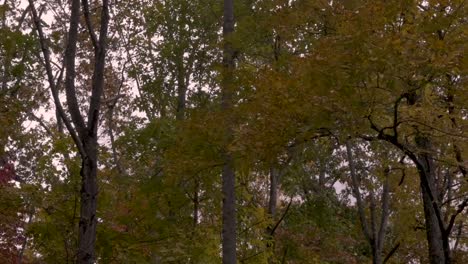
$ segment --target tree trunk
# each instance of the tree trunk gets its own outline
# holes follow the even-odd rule
[[[178,57],[176,73],[177,75],[177,100],[176,119],[179,120],[184,120],[185,117],[186,99],[187,86],[185,80],[185,71],[183,53],[181,53]]]
[[[278,185],[280,174],[279,170],[272,165],[270,168],[270,185],[268,205],[268,213],[272,220],[274,221],[276,213],[278,197]],[[269,248],[273,248],[274,253],[274,222],[272,222],[266,229],[266,236],[268,240],[266,247]],[[268,259],[268,263],[274,263],[274,257],[272,254]]]
[[[88,155],[82,162],[82,167],[80,173],[82,179],[81,192],[81,203],[79,229],[79,246],[77,258],[77,263],[94,263],[94,252],[96,236],[96,230],[97,220],[96,216],[97,200],[98,189],[97,184],[97,150],[96,148],[97,144],[96,140],[91,139],[85,146],[85,149]]]
[[[177,96],[176,119],[177,121],[181,121],[185,120],[186,104],[187,84],[188,80],[186,77],[187,73],[187,67],[184,66],[184,61],[183,52],[180,52],[177,56],[176,68],[177,84]],[[198,224],[199,218],[199,179],[195,177],[194,182],[194,189],[192,203],[193,201],[193,223],[195,227]]]
[[[425,221],[426,233],[428,243],[429,257],[431,264],[448,264],[444,256],[444,249],[443,244],[442,233],[439,227],[438,220],[435,213],[430,196],[423,186],[421,186],[422,190],[422,196],[424,208]],[[425,177],[427,176],[421,175],[419,177]]]
[[[382,261],[381,250],[378,249],[376,245],[373,245],[372,248],[373,262],[371,263],[376,264],[380,264],[384,263]]]
[[[436,200],[439,198],[436,180],[436,174],[435,176],[436,169],[432,158],[428,152],[430,149],[430,141],[424,136],[418,135],[416,139],[416,143],[421,152],[418,156],[418,161],[421,166],[419,172],[423,203],[426,227],[426,233],[428,244],[430,264],[450,264],[449,255],[449,248],[445,248],[444,244],[443,230],[439,221],[441,221],[437,215],[435,207],[440,208],[440,202]]]
[[[99,33],[99,41],[88,19],[87,24],[89,34],[94,46],[94,69],[92,77],[92,91],[87,118],[87,125],[80,128],[78,123],[75,125],[81,133],[79,132],[85,154],[82,158],[82,167],[80,172],[82,179],[80,219],[79,228],[79,243],[77,259],[77,263],[82,264],[90,264],[94,263],[97,218],[96,215],[98,190],[97,181],[97,176],[98,126],[100,113],[101,99],[104,87],[104,81],[105,61],[107,46],[107,36],[109,17],[109,0],[102,0],[101,23]],[[83,0],[83,12],[86,20],[89,15],[86,0]],[[74,99],[76,102],[76,94]]]
[[[222,192],[223,196],[222,223],[222,264],[237,264],[236,243],[237,239],[236,222],[236,207],[235,184],[235,177],[233,157],[227,147],[232,139],[232,119],[230,118],[232,105],[233,83],[233,71],[235,66],[234,59],[234,50],[230,41],[230,37],[234,31],[234,9],[233,0],[224,0],[223,33],[224,42],[223,55],[223,65],[222,94],[222,108],[226,116],[225,120],[226,122],[225,141],[223,149],[223,155],[224,165],[222,171]]]
[[[398,135],[384,135],[379,129],[375,129],[380,133],[379,137],[393,144],[409,156],[417,168],[419,176],[424,210],[426,234],[428,244],[429,262],[432,264],[451,264],[451,256],[449,241],[451,226],[446,227],[443,218],[441,210],[441,205],[438,194],[439,192],[436,179],[436,167],[431,153],[431,141],[427,136],[420,134],[415,137],[416,145],[419,149],[417,153],[413,151],[398,141]],[[458,213],[452,215],[454,221]],[[415,104],[415,100],[412,100],[409,105]],[[462,211],[465,207],[462,203],[461,207]],[[377,127],[373,124],[374,129]]]
[[[222,236],[223,240],[222,245],[223,260],[223,264],[237,264],[236,245],[236,239],[237,235],[236,228],[236,208],[235,185],[235,175],[234,171],[232,158],[230,154],[225,154],[224,158],[226,163],[223,167],[222,175],[223,185],[222,183],[223,201],[223,211],[222,215],[223,221],[223,227]]]
[[[360,183],[356,167],[355,159],[353,154],[351,141],[347,140],[346,145],[347,159],[349,164],[349,168],[351,176],[351,185],[354,197],[355,197],[362,230],[372,250],[373,264],[380,264],[385,263],[382,256],[386,235],[386,231],[388,223],[389,211],[389,200],[390,196],[389,181],[388,179],[390,170],[388,168],[384,170],[385,179],[381,196],[381,207],[380,224],[378,227],[377,212],[377,205],[376,205],[374,192],[371,189],[369,193],[370,201],[370,228],[366,218],[365,209],[360,190]],[[392,256],[388,255],[387,260]]]
[[[268,212],[272,218],[274,218],[276,213],[277,198],[278,188],[279,172],[277,168],[271,167],[270,170],[270,182],[269,199]]]
[[[449,238],[452,225],[446,227],[441,209],[441,203],[439,193],[440,192],[436,177],[436,167],[433,155],[432,142],[428,135],[418,132],[415,137],[415,144],[417,151],[412,150],[412,148],[400,142],[397,129],[399,123],[398,116],[398,104],[402,99],[406,99],[409,106],[413,106],[417,107],[417,102],[421,100],[421,95],[416,90],[400,95],[395,104],[395,113],[394,120],[393,135],[383,133],[383,129],[379,129],[372,121],[371,125],[375,130],[379,132],[379,138],[383,139],[393,144],[406,154],[413,162],[417,168],[420,180],[421,192],[424,210],[426,235],[428,244],[429,262],[432,264],[451,264]],[[458,213],[452,216],[454,221]],[[464,206],[460,207],[463,211]]]

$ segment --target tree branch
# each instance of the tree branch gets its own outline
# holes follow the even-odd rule
[[[383,261],[383,264],[387,263],[387,262],[391,257],[396,252],[400,245],[400,242],[398,242],[391,250],[386,256]]]
[[[452,229],[455,222],[457,216],[464,211],[464,210],[468,205],[468,198],[466,198],[458,207],[456,212],[451,216],[449,223],[447,227],[444,231],[448,237]]]
[[[103,3],[101,15],[101,19],[100,34],[99,39],[98,48],[95,48],[95,62],[93,75],[92,80],[92,92],[90,105],[88,113],[88,120],[87,122],[88,132],[90,136],[94,137],[97,135],[98,119],[101,102],[101,96],[103,92],[104,80],[105,63],[105,59],[107,43],[107,38],[109,19],[109,4],[108,0],[103,0]]]
[[[370,242],[373,240],[372,235],[365,217],[364,206],[362,202],[362,199],[361,194],[359,189],[359,185],[356,172],[356,169],[353,156],[352,153],[351,144],[348,139],[345,144],[346,144],[347,157],[349,166],[349,168],[352,180],[352,190],[356,199],[356,203],[358,208],[358,211],[362,229],[367,240]]]
[[[78,105],[76,92],[75,85],[75,79],[76,75],[75,64],[77,44],[78,31],[80,10],[80,0],[72,0],[70,23],[67,42],[65,53],[65,66],[66,70],[65,85],[65,89],[68,106],[71,118],[81,139],[85,138],[86,131],[86,127]]]
[[[273,236],[276,230],[287,214],[289,210],[292,203],[292,199],[291,197],[290,201],[287,206],[284,212],[280,218],[271,230],[270,233],[271,236]]]
[[[41,22],[34,5],[33,0],[28,0],[29,2],[31,12],[36,31],[38,32],[40,44],[44,59],[44,64],[46,71],[47,77],[54,101],[58,112],[77,147],[79,152],[82,157],[86,156],[84,149],[78,136],[76,131],[73,127],[70,120],[67,117],[64,110],[60,100],[58,90],[53,76],[51,62],[48,48],[47,43],[42,27]]]
[[[95,50],[98,50],[99,48],[98,41],[94,30],[91,21],[89,11],[89,7],[88,0],[82,0],[83,11],[83,15],[84,15],[87,28],[88,31],[91,39],[92,44]]]
[[[378,134],[377,138],[384,140],[391,143],[399,149],[411,159],[416,166],[420,175],[421,183],[422,188],[426,190],[430,200],[436,216],[440,230],[444,232],[446,228],[442,218],[442,214],[440,209],[436,202],[434,194],[427,179],[424,167],[423,165],[415,153],[401,143],[400,143],[398,139],[398,135],[389,135],[384,133],[383,129],[379,129],[375,123],[374,123],[369,114],[368,119],[372,129],[379,133]]]
[[[383,250],[385,234],[387,228],[389,211],[389,200],[390,196],[389,183],[389,175],[390,169],[387,167],[384,171],[385,178],[385,182],[383,187],[382,196],[382,205],[381,220],[380,227],[377,238],[379,251],[382,248]]]

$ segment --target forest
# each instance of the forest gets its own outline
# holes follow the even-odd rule
[[[164,263],[211,264],[364,264],[468,264],[468,20],[466,0],[17,0],[0,0],[0,264],[154,264]]]

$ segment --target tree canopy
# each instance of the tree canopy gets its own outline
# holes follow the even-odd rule
[[[373,0],[260,0],[189,1],[177,0],[36,0],[0,0],[0,263],[247,263],[404,263],[459,264],[468,262],[468,167],[467,6],[464,0]]]

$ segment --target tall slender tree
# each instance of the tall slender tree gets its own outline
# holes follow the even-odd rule
[[[236,245],[237,240],[236,223],[236,206],[235,183],[235,173],[233,156],[228,148],[229,143],[232,139],[233,134],[232,127],[231,109],[234,91],[233,73],[235,66],[235,52],[232,41],[232,36],[234,32],[234,0],[224,0],[223,31],[224,44],[223,53],[223,65],[222,94],[221,102],[225,117],[226,126],[225,137],[225,142],[222,152],[224,163],[222,170],[222,186],[223,202],[222,217],[223,221],[222,228],[222,246],[223,264],[233,264],[237,263]]]

